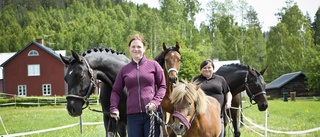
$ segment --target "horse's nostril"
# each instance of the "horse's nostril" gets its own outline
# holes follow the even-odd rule
[[[185,125],[181,124],[180,123],[179,130],[181,130],[185,127],[183,126]]]

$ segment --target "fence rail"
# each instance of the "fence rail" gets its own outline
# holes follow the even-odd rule
[[[12,94],[10,94],[0,93],[0,98],[1,100],[1,96],[9,96],[11,100],[6,103],[1,103],[0,101],[0,107],[3,106],[36,106],[36,105],[40,107],[40,106],[49,105],[66,105],[67,101],[65,97],[60,97],[62,96],[56,97],[58,96],[46,97],[23,97]],[[90,103],[96,103],[98,106],[99,104],[99,99],[97,98],[89,98]],[[19,100],[21,99],[26,99],[24,100]]]

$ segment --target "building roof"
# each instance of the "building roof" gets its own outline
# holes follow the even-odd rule
[[[27,45],[17,52],[7,53],[0,53],[1,58],[0,59],[1,68],[0,69],[0,79],[3,79],[3,69],[2,67],[8,62],[16,56],[18,55],[28,47],[33,44],[37,46],[48,53],[49,54],[53,56],[59,60],[60,60],[60,58],[59,54],[63,55],[64,57],[66,54],[66,50],[59,50],[55,51],[50,48],[47,47],[39,43],[35,42],[32,42],[28,44]]]
[[[0,53],[0,58],[1,56],[0,60],[0,64],[4,63],[6,61],[10,58],[16,53],[14,52],[9,52],[7,53]],[[0,71],[0,79],[3,79],[3,69],[1,66]]]
[[[266,85],[266,89],[273,89],[280,88],[292,80],[301,75],[305,76],[305,74],[303,72],[299,71],[300,72],[296,72],[284,74],[276,79],[270,83]]]
[[[216,59],[213,60],[214,68],[214,72],[216,72],[221,66],[231,64],[240,64],[240,60],[233,60],[223,61],[219,61]]]

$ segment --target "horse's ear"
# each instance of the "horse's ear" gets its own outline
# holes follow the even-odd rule
[[[62,61],[65,65],[69,65],[70,61],[70,57],[68,56],[63,56],[60,54],[59,54]]]
[[[167,49],[167,46],[164,41],[162,45],[164,51],[165,50]]]
[[[268,66],[259,73],[262,75],[264,75],[265,71],[267,70]]]
[[[248,67],[248,72],[253,75],[255,75],[255,73],[252,67],[248,65],[247,69]]]
[[[201,84],[197,85],[193,83],[195,85],[195,89],[198,91],[200,89],[200,85]]]
[[[73,58],[78,61],[81,61],[80,57],[75,51],[71,50]]]
[[[175,45],[178,51],[180,49],[179,42],[176,42],[176,45]]]

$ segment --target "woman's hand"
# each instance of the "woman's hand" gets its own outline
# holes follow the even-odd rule
[[[119,112],[114,112],[109,115],[117,121],[118,121],[119,117]]]
[[[152,111],[155,112],[156,110],[156,105],[153,103],[149,103],[145,106],[146,110],[147,115],[148,114],[152,112]]]
[[[230,109],[231,107],[231,101],[227,101],[229,102],[226,102],[225,109]]]

